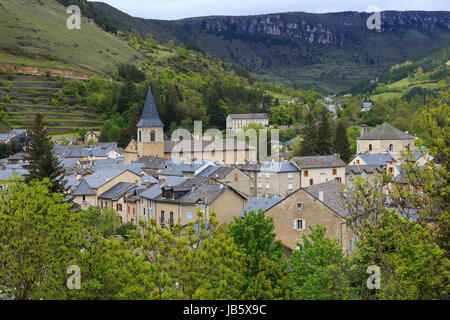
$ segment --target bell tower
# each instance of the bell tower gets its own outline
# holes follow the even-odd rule
[[[137,125],[137,154],[138,158],[146,156],[160,157],[164,158],[164,136],[163,131],[164,125],[160,119],[157,110],[151,90],[150,86],[149,88],[144,107],[141,118]]]

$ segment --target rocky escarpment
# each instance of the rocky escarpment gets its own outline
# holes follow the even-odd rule
[[[363,37],[366,32],[374,32],[367,28],[366,21],[373,14],[354,12],[343,12],[341,13],[318,14],[300,13],[291,13],[236,17],[232,16],[218,16],[186,19],[170,22],[159,22],[165,24],[175,24],[182,27],[191,32],[196,31],[223,34],[263,34],[273,36],[291,37],[304,40],[313,43],[323,44],[344,45],[345,40],[355,41],[358,37]],[[450,28],[450,12],[433,12],[411,11],[406,12],[386,11],[381,13],[381,32],[390,32],[397,31],[403,28],[414,29],[424,32],[440,29],[448,32]]]

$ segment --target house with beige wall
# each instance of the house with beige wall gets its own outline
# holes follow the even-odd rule
[[[277,196],[282,197],[291,193],[300,187],[300,169],[292,163],[288,162],[266,162],[264,163],[240,165],[237,168],[248,175],[252,179],[251,190],[251,197],[264,198]]]
[[[196,184],[192,185],[188,180],[184,181],[188,183],[182,183],[176,186],[166,186],[156,185],[146,190],[140,194],[140,201],[138,201],[138,218],[142,218],[143,221],[149,221],[149,219],[155,219],[158,224],[169,226],[175,224],[185,225],[192,221],[195,221],[198,209],[202,210],[207,218],[214,211],[218,219],[219,223],[227,223],[240,213],[246,204],[248,199],[244,195],[230,187],[222,184]]]
[[[302,188],[334,180],[336,180],[343,184],[346,182],[346,176],[345,163],[336,153],[335,155],[317,156],[293,157],[290,162],[294,164],[301,170],[300,177],[300,183]]]
[[[372,130],[367,132],[367,127],[363,125],[361,135],[357,140],[357,154],[369,154],[390,153],[398,159],[401,155],[402,151],[415,151],[415,143],[416,137],[400,130],[386,122]]]
[[[336,180],[331,180],[328,182],[298,189],[296,191],[266,210],[265,215],[273,218],[274,222],[274,232],[276,235],[276,239],[281,240],[286,247],[291,250],[298,250],[298,244],[304,243],[302,237],[311,233],[310,227],[314,228],[318,225],[326,227],[326,231],[325,236],[331,239],[337,239],[342,249],[348,252],[352,251],[356,242],[356,235],[349,227],[347,221],[348,215],[344,207],[342,199],[342,184]]]

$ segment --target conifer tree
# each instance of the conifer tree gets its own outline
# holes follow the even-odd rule
[[[328,116],[326,111],[324,111],[321,116],[321,122],[319,128],[318,126],[317,134],[317,138],[318,142],[316,146],[317,148],[317,153],[320,155],[328,155],[332,153],[331,138],[331,134]]]
[[[313,156],[317,155],[318,148],[317,147],[318,142],[317,139],[317,130],[312,113],[310,111],[306,118],[306,122],[301,134],[303,139],[301,146],[300,153],[301,156]]]
[[[58,158],[53,153],[53,145],[44,126],[43,117],[39,112],[35,119],[31,130],[28,130],[28,135],[30,140],[27,159],[30,163],[23,168],[30,170],[24,181],[28,183],[34,180],[42,180],[47,177],[51,183],[48,187],[51,192],[60,193],[64,193],[66,181],[64,179],[64,170],[61,165]]]
[[[342,120],[338,122],[333,143],[334,151],[339,154],[341,158],[344,162],[348,163],[351,157],[350,145],[349,142],[347,134],[347,128],[345,123]]]

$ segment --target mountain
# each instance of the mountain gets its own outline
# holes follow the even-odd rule
[[[120,64],[131,63],[143,59],[142,55],[125,41],[99,27],[91,20],[83,18],[81,22],[81,30],[68,30],[66,22],[69,16],[65,7],[53,0],[0,0],[0,64],[4,63],[26,65],[49,68],[69,69],[81,72],[106,74],[110,72]]]
[[[364,80],[373,79],[377,75],[404,61],[414,59],[427,51],[438,46],[442,41],[448,39],[450,34],[450,11],[436,12],[414,11],[401,12],[387,11],[381,13],[382,28],[380,32],[367,29],[366,22],[370,13],[349,12],[314,14],[301,12],[245,16],[212,16],[169,21],[134,18],[104,3],[93,2],[92,4],[106,15],[144,36],[149,32],[157,39],[164,42],[172,40],[177,44],[195,45],[226,61],[236,63],[266,79],[296,87],[313,88],[330,93],[345,90]]]

